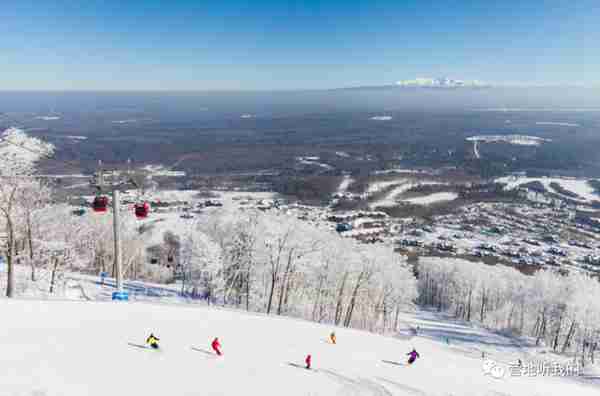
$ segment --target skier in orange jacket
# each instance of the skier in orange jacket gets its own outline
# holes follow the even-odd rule
[[[332,344],[336,344],[336,336],[335,332],[332,332],[330,335],[330,339],[332,343]]]

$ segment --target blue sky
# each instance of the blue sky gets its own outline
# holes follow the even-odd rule
[[[312,0],[296,1],[274,0],[171,0],[167,1],[105,0],[3,0],[0,10],[0,90],[38,89],[43,90],[97,89],[134,90],[143,89],[178,90],[182,89],[205,90],[304,89],[386,84],[403,79],[444,76],[480,80],[495,83],[569,84],[596,84],[600,81],[600,6],[597,0],[557,1],[527,0],[481,1],[477,0],[435,1],[369,0]]]

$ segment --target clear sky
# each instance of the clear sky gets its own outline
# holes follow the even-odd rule
[[[600,0],[462,0],[448,1],[390,0],[117,0],[2,0],[0,7],[0,90],[38,89],[181,90],[231,90],[324,88],[387,84],[403,79],[444,76],[498,83],[570,84],[597,84],[600,80]]]

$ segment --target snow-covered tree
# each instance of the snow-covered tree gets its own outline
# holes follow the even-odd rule
[[[16,128],[9,128],[0,135],[0,209],[1,227],[4,231],[4,253],[6,257],[8,270],[6,295],[12,298],[15,294],[15,280],[14,265],[20,250],[17,244],[20,238],[22,238],[23,224],[31,225],[32,215],[36,199],[44,200],[47,194],[43,190],[42,185],[32,177],[35,162],[44,157],[51,155],[53,151],[53,146],[35,138],[29,136],[21,130]],[[33,255],[33,248],[31,243],[30,247],[31,255]],[[28,194],[32,194],[31,200]]]
[[[210,251],[218,265],[209,266],[203,265],[211,274],[211,280],[220,279],[222,300],[226,304],[240,305],[244,301],[247,309],[259,310],[280,315],[286,314],[348,327],[358,327],[382,332],[394,329],[398,324],[393,319],[401,309],[411,307],[417,295],[415,276],[400,256],[389,247],[363,245],[356,241],[343,238],[333,231],[318,229],[288,214],[245,211],[234,216],[226,212],[213,215],[199,223],[199,229],[204,235],[206,240],[190,232],[183,243],[184,262],[195,268]]]
[[[586,360],[593,360],[600,340],[600,283],[587,275],[575,272],[567,275],[548,270],[541,270],[530,276],[522,274],[514,269],[502,266],[492,266],[455,259],[422,258],[419,263],[419,302],[424,305],[434,306],[440,310],[452,312],[458,317],[470,321],[475,321],[497,330],[506,330],[533,337],[538,345],[543,345],[557,352],[571,352],[580,359],[581,364],[585,364]]]

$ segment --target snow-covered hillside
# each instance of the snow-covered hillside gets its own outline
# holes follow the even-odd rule
[[[553,178],[549,177],[537,177],[505,176],[495,180],[496,182],[506,184],[505,189],[513,189],[525,184],[538,181],[549,191],[560,194],[560,192],[554,190],[550,185],[552,183],[557,183],[565,190],[577,195],[579,198],[571,197],[567,197],[577,201],[588,202],[599,201],[600,197],[595,193],[593,188],[588,184],[587,180],[583,179],[560,177]]]
[[[34,163],[45,157],[50,156],[54,151],[54,146],[39,139],[31,137],[22,130],[18,128],[11,127],[3,131],[0,135],[0,166],[2,173],[7,172],[24,172],[30,170]]]
[[[395,337],[385,337],[350,329],[335,329],[338,343],[334,345],[326,340],[333,327],[302,321],[199,306],[135,303],[21,300],[4,300],[0,301],[3,324],[0,334],[1,355],[0,395],[29,396],[182,395],[479,395],[597,395],[600,389],[583,378],[559,378],[536,376],[511,376],[506,367],[520,357],[524,363],[537,359],[528,354],[511,339],[440,318],[430,313],[401,314],[404,330]],[[505,372],[501,379],[483,372],[482,351],[500,368],[496,373]],[[145,339],[151,331],[160,339],[161,351],[143,348]],[[225,356],[218,358],[210,351],[210,341],[218,336]],[[414,346],[422,357],[412,366],[406,366],[406,355]],[[313,371],[302,367],[306,354],[312,354]]]

